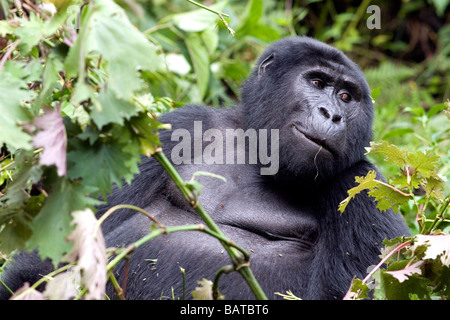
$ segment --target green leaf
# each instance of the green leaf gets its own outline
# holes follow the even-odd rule
[[[69,51],[65,64],[69,76],[73,77],[77,75],[84,79],[85,69],[84,60],[90,52],[99,53],[107,63],[108,81],[108,88],[112,90],[118,98],[126,100],[132,99],[135,90],[139,89],[143,84],[138,74],[139,69],[148,70],[152,72],[163,70],[165,65],[163,60],[158,52],[158,48],[149,41],[145,37],[129,20],[124,10],[111,0],[99,0],[90,4],[81,24],[80,32],[76,41]]]
[[[263,0],[252,0],[248,2],[245,10],[236,29],[236,37],[239,39],[250,33],[253,28],[258,25],[259,21],[263,14]]]
[[[400,129],[396,129],[389,132],[382,137],[383,140],[386,140],[394,137],[401,136],[414,132],[414,130],[410,128],[398,128]]]
[[[19,124],[29,121],[30,117],[22,106],[23,101],[31,100],[34,96],[34,92],[28,90],[27,84],[23,79],[23,71],[18,65],[11,61],[8,61],[4,69],[0,73],[0,146],[5,142],[11,153],[20,148],[27,149],[31,149],[31,136],[24,132]]]
[[[435,172],[436,168],[439,163],[439,158],[432,150],[428,150],[424,153],[420,151],[408,155],[407,160],[408,164],[414,168],[417,173],[421,173],[422,177],[428,178],[432,176]]]
[[[41,211],[31,223],[32,234],[26,245],[26,249],[31,250],[38,248],[41,259],[50,258],[55,266],[60,262],[64,254],[70,251],[72,244],[65,240],[72,229],[71,223],[72,219],[70,213],[74,211],[80,210],[100,204],[100,202],[88,196],[94,189],[84,185],[79,182],[71,182],[62,178],[57,181],[45,202]]]
[[[48,57],[45,63],[44,69],[42,75],[42,88],[37,99],[33,104],[37,106],[36,109],[40,108],[43,105],[47,105],[47,100],[53,92],[53,91],[58,85],[59,76],[59,72],[63,70],[63,63],[55,53],[51,53]]]
[[[428,291],[428,285],[430,281],[429,279],[423,278],[416,274],[412,274],[408,279],[401,283],[393,276],[385,271],[381,270],[382,278],[381,276],[382,281],[381,281],[386,293],[386,298],[389,300],[409,300],[413,298],[420,299],[430,299]],[[402,268],[406,267],[406,264],[410,261],[406,260],[402,260],[399,264]],[[389,268],[389,271],[395,270],[399,270],[401,268],[397,265],[393,265],[393,268]]]
[[[170,124],[163,124],[150,117],[145,113],[139,116],[131,118],[129,122],[130,127],[133,129],[133,133],[139,141],[140,149],[140,153],[149,156],[153,155],[158,147],[162,145],[159,139],[158,130],[163,129],[165,130],[170,129]]]
[[[98,142],[92,146],[88,143],[83,143],[74,141],[75,150],[68,153],[68,164],[69,166],[67,176],[72,179],[82,178],[83,184],[97,188],[100,193],[104,196],[111,192],[113,183],[122,186],[122,178],[125,178],[129,183],[138,170],[136,163],[140,160],[139,151],[139,147],[132,143],[125,144],[121,144],[116,140],[103,143]]]
[[[375,188],[368,192],[368,195],[374,198],[377,203],[377,207],[380,211],[384,211],[390,208],[394,209],[394,212],[398,213],[398,209],[399,205],[405,204],[411,198],[408,196],[406,196],[393,189],[379,183]]]
[[[24,18],[18,18],[22,26],[15,30],[15,34],[20,38],[20,42],[18,47],[22,55],[25,55],[30,52],[33,47],[38,44],[41,39],[44,35],[45,31],[44,24],[44,20],[37,18],[35,14],[31,11],[29,18],[29,20]]]
[[[112,90],[108,87],[102,89],[99,94],[98,99],[99,103],[94,105],[91,112],[91,116],[94,121],[100,129],[104,126],[110,123],[116,123],[123,126],[125,119],[129,119],[131,116],[136,115],[138,111],[135,105],[125,100],[118,98]]]
[[[363,284],[361,279],[354,278],[351,283],[349,291],[347,292],[345,297],[344,298],[345,300],[350,299],[365,299],[368,297],[368,293],[369,289],[367,284]]]
[[[245,12],[243,16],[240,21],[236,30],[236,38],[241,39],[247,36],[252,36],[259,39],[266,41],[273,41],[279,38],[279,35],[277,31],[266,24],[260,23],[260,19],[262,18],[264,9],[262,0],[252,0],[248,2]]]
[[[41,170],[33,159],[33,155],[31,151],[23,151],[16,155],[15,162],[16,167],[12,180],[2,192],[5,194],[0,198],[0,252],[7,254],[18,248],[24,248],[26,242],[31,235],[32,231],[29,224],[33,217],[40,211],[44,198],[43,194],[36,196],[31,196],[29,193],[33,184],[37,183],[41,178],[42,174]]]
[[[379,95],[380,94],[382,89],[380,88],[382,87],[378,87],[374,88],[371,92],[371,96],[373,100],[376,100]]]
[[[445,183],[438,175],[424,179],[421,184],[427,195],[427,197],[437,199],[443,199],[444,197],[443,192],[445,187]]]
[[[196,73],[197,85],[201,99],[205,96],[208,86],[210,74],[210,61],[208,49],[203,42],[199,34],[192,33],[185,39],[186,45],[188,49],[190,57],[192,61],[195,73]]]
[[[365,177],[361,177],[359,176],[355,177],[355,180],[359,185],[349,190],[348,191],[349,196],[340,203],[338,209],[342,214],[344,211],[351,199],[353,199],[357,194],[366,189],[370,189],[374,188],[377,184],[378,183],[373,180],[376,178],[376,172],[372,170],[368,172],[368,173]]]
[[[385,156],[387,162],[395,164],[399,167],[401,167],[407,163],[407,151],[401,150],[396,145],[388,144],[385,140],[380,143],[371,142],[369,148],[367,148],[368,154],[379,153]]]

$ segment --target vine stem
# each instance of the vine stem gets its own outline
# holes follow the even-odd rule
[[[380,180],[374,179],[373,181],[378,183],[391,189],[405,197],[411,197],[415,195],[412,193],[406,193],[391,185]]]
[[[202,219],[210,230],[218,237],[221,243],[229,255],[233,263],[235,270],[241,274],[255,295],[257,299],[266,300],[267,297],[257,281],[248,263],[249,257],[248,253],[244,250],[240,250],[233,242],[229,241],[199,202],[195,193],[187,187],[184,181],[164,154],[161,149],[157,149],[153,156],[163,167],[181,191],[186,200]]]
[[[404,248],[410,245],[411,241],[408,241],[399,245],[395,248],[379,262],[379,264],[369,272],[367,276],[362,280],[362,284],[365,284],[370,278],[386,261],[394,254]]]
[[[14,298],[20,300],[20,298],[28,293],[29,291],[36,290],[39,285],[52,279],[52,277],[64,271],[65,271],[76,264],[76,262],[72,263],[70,263],[61,267],[62,268],[57,269],[52,272],[41,278],[26,290],[22,292]]]
[[[447,209],[450,203],[450,195],[449,195],[444,203],[443,207],[440,213],[436,215],[435,219],[434,219],[432,224],[430,227],[430,232],[438,227],[441,222],[445,220],[445,212]]]
[[[396,247],[379,262],[367,275],[362,281],[362,284],[365,284],[377,270],[381,268],[381,267],[392,255],[411,244],[411,240],[401,244]],[[352,299],[352,296],[348,294],[350,294],[350,290],[349,290],[343,299],[348,300]],[[355,293],[355,297],[357,294],[359,293]]]

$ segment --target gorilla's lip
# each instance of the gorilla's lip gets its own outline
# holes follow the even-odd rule
[[[319,139],[310,134],[305,130],[301,128],[297,125],[296,124],[292,124],[292,126],[296,131],[300,133],[307,139],[313,143],[331,153],[331,155],[336,156],[337,152],[337,151],[324,140],[323,139]]]

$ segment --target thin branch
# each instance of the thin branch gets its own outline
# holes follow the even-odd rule
[[[370,271],[366,277],[362,280],[362,284],[365,284],[376,271],[394,254],[409,245],[410,245],[411,241],[408,241],[399,245],[390,252],[387,256],[383,258],[377,266]]]
[[[235,270],[241,274],[255,295],[257,299],[262,299],[266,301],[267,297],[254,276],[254,275],[248,264],[249,255],[246,251],[237,249],[238,247],[228,240],[214,221],[208,214],[199,202],[194,192],[187,187],[184,181],[178,173],[162,151],[163,150],[159,150],[152,155],[157,160],[158,160],[174,181],[188,202],[206,224],[210,230],[218,236],[223,246],[228,253],[233,263]],[[167,232],[169,232],[169,227],[167,227]]]
[[[412,193],[405,193],[397,188],[396,188],[393,186],[380,180],[374,179],[373,181],[378,183],[391,189],[398,193],[406,197],[410,197],[415,195]]]
[[[185,0],[201,8],[217,15],[227,29],[234,38],[235,32],[231,27],[229,27],[228,23],[225,19],[224,17],[228,17],[229,19],[229,15],[215,10],[201,4],[193,0]]]
[[[121,209],[130,209],[135,210],[145,215],[146,216],[158,226],[158,228],[163,229],[165,228],[165,226],[149,213],[147,212],[143,209],[139,207],[131,205],[125,204],[121,204],[112,207],[105,212],[98,220],[96,225],[94,229],[94,234],[97,234],[99,228],[101,224],[107,218],[113,213],[118,210]]]

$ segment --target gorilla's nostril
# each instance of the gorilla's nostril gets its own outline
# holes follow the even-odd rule
[[[322,115],[326,118],[329,119],[330,117],[330,115],[327,109],[322,107],[320,107],[319,110]]]
[[[340,115],[334,115],[332,119],[332,120],[334,123],[338,123],[342,120],[342,116]]]

